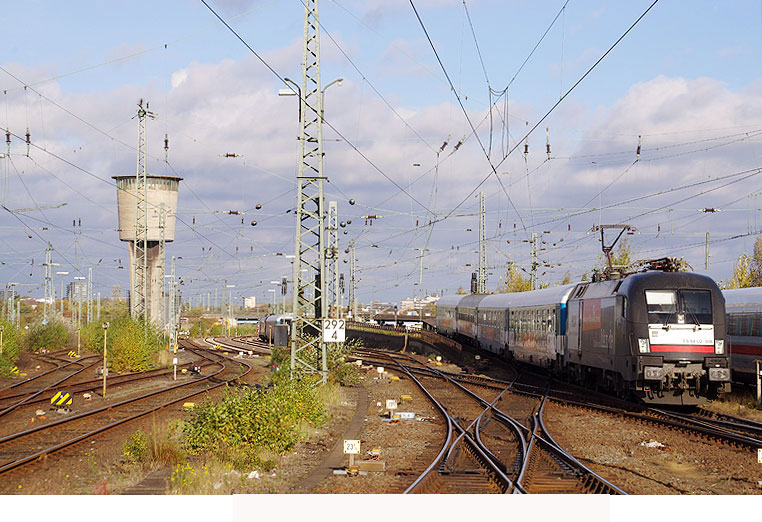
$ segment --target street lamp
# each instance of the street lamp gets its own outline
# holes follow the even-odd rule
[[[303,101],[301,89],[298,84],[289,78],[284,78],[284,81],[291,86],[280,90],[279,88],[278,95],[281,96],[298,96]],[[320,120],[322,125],[324,122],[324,109],[325,91],[331,86],[335,84],[342,85],[344,78],[339,78],[327,84],[321,91],[321,109]],[[299,121],[301,121],[301,102],[299,105]]]
[[[272,297],[271,312],[275,311],[274,310],[275,302],[275,289],[268,289],[268,292],[272,292]]]
[[[233,284],[227,284],[226,286],[229,290],[227,304],[228,309],[227,312],[227,319],[226,323],[227,335],[229,338],[231,331],[231,327],[233,311],[232,310],[233,306],[232,305],[232,290],[236,286]]]
[[[63,320],[64,312],[64,282],[62,278],[61,281],[61,314]],[[57,270],[56,275],[67,275],[70,273],[67,271],[58,271]]]

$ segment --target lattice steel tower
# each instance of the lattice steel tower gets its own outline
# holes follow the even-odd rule
[[[484,192],[480,192],[479,247],[479,261],[478,270],[477,293],[484,294],[487,292],[487,270],[486,247],[486,224],[485,207]]]
[[[86,291],[87,306],[86,310],[87,316],[86,320],[86,324],[89,324],[93,319],[93,272],[92,267],[88,267],[88,275]]]
[[[302,373],[320,373],[323,382],[327,382],[326,346],[322,339],[322,319],[327,317],[326,289],[324,208],[322,134],[322,95],[320,79],[320,55],[318,9],[318,0],[305,0],[305,6],[302,84],[300,94],[300,118],[298,182],[298,198],[296,210],[296,244],[293,277],[294,285],[292,302],[293,314],[291,337],[291,376]]]
[[[135,187],[136,213],[132,286],[130,294],[131,316],[135,319],[148,320],[147,313],[148,281],[148,207],[146,169],[146,134],[145,123],[146,117],[154,117],[148,110],[148,101],[144,109],[142,98],[138,105],[138,146],[137,167]]]
[[[339,231],[337,201],[329,201],[328,206],[328,222],[326,228],[328,235],[327,241],[326,258],[327,277],[326,286],[328,290],[327,296],[327,310],[330,316],[330,307],[333,303],[336,318],[340,317],[339,302],[339,252],[338,248],[339,242]]]
[[[52,246],[49,241],[46,251],[45,272],[45,285],[44,290],[45,294],[44,298],[43,307],[44,312],[43,315],[45,320],[48,320],[54,308],[55,295],[55,291],[53,277]]]
[[[350,305],[352,312],[352,317],[354,321],[358,320],[357,316],[358,310],[356,292],[356,269],[355,246],[354,239],[350,243],[349,251],[350,259]]]

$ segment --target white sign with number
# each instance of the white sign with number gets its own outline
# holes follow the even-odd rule
[[[387,399],[386,402],[386,409],[389,410],[393,410],[397,409],[397,401],[394,399]]]
[[[323,319],[323,342],[332,342],[337,343],[345,341],[345,329],[346,323],[345,319]]]
[[[356,455],[360,453],[360,440],[343,440],[344,450],[344,454]]]
[[[758,449],[758,463],[761,464],[762,464],[762,449]]]

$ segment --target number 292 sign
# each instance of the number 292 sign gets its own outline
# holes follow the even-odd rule
[[[345,342],[345,319],[323,319],[323,342]]]

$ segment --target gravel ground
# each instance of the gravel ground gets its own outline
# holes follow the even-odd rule
[[[140,481],[152,469],[140,470],[126,468],[123,464],[122,444],[138,429],[148,432],[163,426],[174,420],[183,418],[184,413],[180,404],[163,409],[160,413],[129,422],[105,433],[48,456],[42,462],[3,474],[0,484],[0,494],[101,494],[118,493]],[[245,379],[248,383],[262,382],[269,371],[266,367],[269,358],[253,358],[254,369]],[[110,401],[122,398],[125,393],[130,395],[155,389],[156,383],[142,382],[127,390],[107,395]],[[36,407],[15,419],[14,424],[22,429],[58,418],[56,413],[48,414],[45,421],[36,420],[33,425],[28,422]],[[81,403],[83,409],[102,406],[102,399],[98,397],[87,403]],[[178,355],[181,364],[195,357],[181,350]],[[11,381],[0,382],[0,387],[7,386]],[[211,393],[218,394],[223,392],[219,389]],[[76,402],[74,412],[79,411]]]
[[[276,469],[218,493],[290,493],[325,462],[332,449],[344,439],[346,430],[356,415],[362,415],[361,452],[359,458],[369,458],[370,450],[379,450],[379,460],[385,463],[385,471],[352,476],[332,474],[329,469],[323,479],[309,493],[401,493],[430,462],[443,441],[444,429],[437,413],[414,382],[405,378],[379,377],[374,367],[367,367],[362,381],[356,388],[336,388],[326,427],[312,432],[308,438],[279,460]],[[762,479],[762,467],[757,462],[756,452],[726,447],[677,432],[566,406],[548,403],[545,414],[546,426],[559,443],[591,468],[630,493],[642,495],[709,494],[758,494],[762,492],[757,481]],[[146,431],[183,416],[181,408],[169,408],[158,417],[132,422],[111,432],[50,456],[41,464],[4,475],[0,485],[0,494],[90,494],[119,493],[143,479],[151,470],[136,470],[122,465],[122,443],[138,428]],[[399,404],[398,412],[413,412],[417,420],[389,423],[385,407],[386,399],[396,399]],[[268,374],[267,357],[255,360],[255,370],[246,380],[251,383],[263,382]],[[359,394],[368,394],[367,410],[356,412]],[[521,411],[533,408],[518,404],[521,399],[514,396],[507,400]],[[335,463],[336,470],[349,463],[346,456],[344,461]],[[402,395],[409,395],[413,400],[402,402]]]
[[[675,494],[729,495],[762,493],[757,481],[762,480],[762,466],[757,463],[757,454],[753,450],[732,448],[694,436],[688,436],[679,432],[576,408],[549,403],[544,414],[546,426],[559,444],[592,469],[629,493],[642,495]]]

